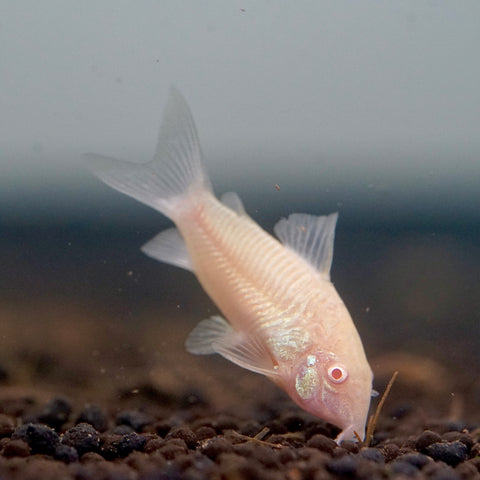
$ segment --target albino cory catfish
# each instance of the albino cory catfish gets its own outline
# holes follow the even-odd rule
[[[132,163],[92,154],[88,155],[94,173],[108,185],[152,207],[173,220],[177,227],[160,233],[143,247],[143,252],[156,259],[192,271],[225,317],[215,316],[200,322],[187,338],[186,349],[193,354],[217,353],[241,367],[265,375],[286,391],[295,402],[307,411],[341,428],[337,442],[363,437],[372,389],[372,372],[366,359],[361,340],[346,308],[330,280],[336,213],[326,216],[293,214],[277,223],[274,229],[277,240],[260,228],[245,212],[239,197],[234,193],[226,193],[219,202],[214,195],[201,161],[201,152],[194,122],[186,102],[179,92],[172,88],[153,160],[144,164]]]

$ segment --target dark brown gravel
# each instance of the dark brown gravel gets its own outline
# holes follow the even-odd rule
[[[303,412],[264,378],[243,371],[219,359],[193,359],[181,350],[185,332],[174,332],[159,348],[153,339],[151,353],[145,345],[155,336],[149,327],[137,345],[129,335],[101,338],[102,344],[78,351],[89,338],[98,340],[101,336],[74,330],[82,321],[70,324],[72,339],[67,350],[58,346],[43,352],[30,347],[29,355],[10,354],[3,368],[6,374],[0,384],[0,480],[64,480],[201,480],[277,479],[298,480],[361,479],[368,480],[413,479],[455,480],[480,479],[480,437],[474,401],[464,401],[464,408],[450,408],[451,391],[433,392],[401,379],[396,383],[380,417],[372,445],[368,447],[349,441],[339,446],[333,441],[339,429]],[[378,375],[376,386],[380,391],[388,379]],[[126,337],[131,342],[127,356],[123,347]],[[27,371],[34,372],[25,380]]]
[[[335,429],[294,408],[262,423],[253,417],[247,420],[240,415],[215,412],[213,407],[206,405],[167,410],[167,416],[155,416],[156,405],[143,404],[142,410],[130,408],[113,414],[94,404],[78,405],[53,397],[42,406],[33,404],[31,410],[39,409],[49,423],[23,423],[22,418],[32,418],[27,409],[18,417],[0,413],[1,438],[0,445],[0,479],[109,479],[113,480],[194,479],[212,478],[225,479],[311,479],[316,480],[340,478],[359,479],[402,479],[406,478],[443,480],[480,479],[480,432],[474,427],[457,429],[455,422],[436,420],[437,429],[421,429],[423,415],[413,409],[409,416],[409,422],[422,432],[380,440],[376,438],[372,447],[363,447],[354,442],[346,442],[339,447],[332,439]],[[314,433],[312,422],[318,424],[318,429],[332,434]],[[378,437],[383,437],[380,423]],[[126,427],[126,432],[119,432],[119,427]],[[261,432],[261,439],[254,436]]]

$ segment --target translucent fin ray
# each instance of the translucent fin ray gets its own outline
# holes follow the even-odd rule
[[[327,278],[329,279],[330,270],[333,257],[333,250],[335,227],[338,216],[338,213],[334,213],[327,216],[316,216],[305,214],[292,214],[286,219],[282,219],[274,226],[274,232],[283,244],[294,251]]]
[[[186,341],[185,345],[188,352],[195,354],[206,354],[217,353],[221,355],[225,358],[245,369],[271,377],[276,375],[276,371],[274,367],[272,359],[268,351],[259,339],[254,336],[235,331],[226,320],[218,316],[214,316],[199,323],[190,334]]]
[[[169,93],[169,98],[166,106],[155,153],[152,161],[145,163],[134,163],[94,154],[86,154],[90,169],[103,181],[110,186],[156,209],[169,216],[171,208],[171,199],[185,194],[194,186],[206,188],[210,188],[210,184],[201,164],[201,151],[195,125],[189,108],[184,98],[173,86]]]
[[[244,208],[243,203],[237,193],[233,192],[227,192],[222,195],[220,199],[223,204],[240,215],[246,215],[246,212]]]
[[[144,245],[142,246],[141,250],[147,255],[155,259],[193,272],[193,268],[187,248],[183,238],[177,228],[172,228],[161,232]]]

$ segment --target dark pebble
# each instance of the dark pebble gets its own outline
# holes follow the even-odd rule
[[[376,448],[364,448],[359,452],[359,456],[363,458],[380,464],[385,463],[385,459],[384,455],[380,449]]]
[[[144,427],[152,423],[153,423],[153,418],[149,415],[143,412],[135,410],[130,411],[125,411],[121,412],[117,415],[116,420],[117,425],[126,425],[132,428],[137,432],[141,432]]]
[[[303,439],[292,436],[288,434],[275,434],[268,437],[268,442],[274,444],[282,445],[297,448],[304,446]]]
[[[201,450],[208,458],[214,459],[222,453],[227,453],[231,452],[233,448],[231,443],[226,440],[225,438],[221,437],[215,437],[207,441],[201,448]]]
[[[449,432],[450,431],[456,431],[461,432],[465,430],[469,430],[475,427],[468,423],[464,421],[460,420],[456,421],[451,421],[447,422],[446,426]]]
[[[255,447],[254,452],[254,458],[260,463],[269,469],[278,469],[280,465],[280,462],[278,458],[278,450],[275,450],[270,447],[256,445],[252,445]]]
[[[476,443],[471,447],[470,452],[471,459],[472,458],[479,458],[480,460],[480,443]],[[480,469],[479,470],[480,472]]]
[[[166,436],[166,440],[173,438],[178,438],[184,440],[186,444],[189,448],[194,448],[198,441],[197,436],[190,428],[186,427],[173,427],[170,431]]]
[[[100,445],[100,439],[99,434],[89,423],[80,423],[65,432],[62,437],[62,444],[73,447],[75,448],[80,456],[88,452],[98,452]]]
[[[135,431],[131,426],[125,425],[118,425],[113,428],[112,433],[116,435],[126,435],[132,433],[136,432]]]
[[[454,469],[449,466],[442,463],[437,463],[433,462],[423,468],[422,473],[430,480],[461,480],[460,476]]]
[[[414,438],[409,438],[399,442],[398,444],[401,446],[402,454],[409,453],[411,453],[415,451],[418,451],[417,444],[417,440],[413,439]]]
[[[100,438],[100,444],[101,444],[99,453],[107,460],[113,460],[119,456],[118,447],[120,442],[123,437],[122,435],[113,434],[107,433],[103,433]]]
[[[472,437],[469,433],[454,431],[450,431],[442,435],[442,439],[447,441],[448,442],[459,441],[466,445],[469,451],[472,447],[474,443],[474,441]]]
[[[211,427],[205,426],[201,426],[195,431],[195,435],[196,435],[198,441],[201,441],[207,439],[212,438],[216,435],[216,431]],[[247,435],[246,433],[243,434]]]
[[[476,479],[480,478],[479,471],[477,467],[474,463],[470,461],[466,461],[458,465],[455,470],[463,479]]]
[[[108,423],[106,415],[102,409],[98,406],[93,404],[87,404],[80,413],[77,418],[75,423],[87,423],[91,425],[99,432],[105,432],[108,427]]]
[[[173,460],[177,457],[188,453],[188,449],[184,441],[180,439],[172,439],[164,444],[166,445],[159,448],[158,451],[166,460]]]
[[[344,456],[348,454],[349,452],[340,446],[337,446],[333,451],[331,455],[334,458],[339,458]]]
[[[297,454],[297,450],[291,449],[280,449],[278,452],[278,460],[283,464],[287,464],[297,459],[298,455]]]
[[[402,461],[410,464],[414,466],[419,469],[422,469],[424,466],[432,461],[429,457],[423,454],[419,453],[409,453],[400,456],[396,459],[399,461]]]
[[[331,454],[337,446],[335,441],[321,434],[315,434],[306,443],[307,447],[312,447],[325,452]]]
[[[269,447],[259,445],[253,442],[247,442],[239,444],[233,446],[233,451],[234,453],[249,459],[254,459],[265,466],[271,469],[279,467],[279,462],[276,451]]]
[[[354,453],[354,454],[359,452],[359,447],[358,443],[350,440],[345,440],[347,441],[342,442],[340,446],[344,449],[350,453]]]
[[[131,452],[135,451],[141,451],[144,447],[147,441],[146,437],[144,435],[140,435],[136,433],[131,433],[131,434],[123,436],[119,442],[117,448],[119,457],[124,457],[128,456]]]
[[[233,478],[253,480],[258,479],[265,480],[270,477],[265,477],[264,472],[265,471],[257,461],[233,454],[224,452],[218,457],[217,463],[219,463],[221,471],[224,472],[225,478]]]
[[[212,478],[208,473],[212,471],[215,467],[215,462],[200,453],[200,452],[190,453],[190,454],[178,457],[175,462],[181,471],[184,471],[190,469],[191,474],[193,469],[198,472],[198,474],[204,473],[203,478],[207,477]]]
[[[78,461],[79,457],[77,450],[73,447],[61,444],[56,447],[53,455],[55,459],[62,461],[65,463],[70,463]]]
[[[30,455],[30,449],[29,445],[25,441],[18,439],[13,439],[15,440],[10,440],[5,444],[2,452],[3,456],[8,457],[6,458],[13,457],[25,457]]]
[[[465,444],[459,441],[453,441],[455,442],[443,443],[435,443],[431,445],[426,448],[426,454],[433,458],[435,460],[443,461],[449,465],[454,466],[466,460],[468,456],[468,450]]]
[[[37,416],[38,422],[48,425],[58,431],[68,420],[71,413],[72,409],[70,402],[63,398],[59,397],[53,399],[49,401]]]
[[[309,462],[318,462],[318,464],[325,464],[332,459],[328,453],[320,451],[314,448],[308,447],[302,447],[294,450],[296,457],[302,460]],[[281,450],[286,450],[285,448]]]
[[[15,428],[15,419],[12,417],[8,415],[2,414],[0,414],[0,438],[4,437],[9,436],[14,432]]]
[[[28,423],[29,424],[23,425],[15,430],[12,435],[12,439],[20,439],[27,443],[30,447],[33,454],[43,454],[52,455],[60,440],[58,435],[54,430],[49,427],[44,425]]]
[[[399,458],[390,463],[389,466],[390,471],[395,474],[403,475],[407,477],[414,477],[418,473],[419,469],[410,463],[403,460],[402,461],[400,456]]]
[[[85,464],[92,463],[97,463],[95,464],[102,463],[106,463],[106,461],[104,457],[102,457],[99,453],[95,452],[86,452],[80,459],[82,463],[87,463]]]
[[[394,443],[387,443],[380,448],[384,451],[383,452],[384,456],[387,462],[389,462],[398,457],[400,451],[400,447]]]
[[[151,453],[157,450],[158,450],[166,444],[165,440],[161,439],[163,438],[155,437],[157,438],[152,438],[148,439],[143,449],[143,451],[147,453]]]
[[[425,430],[417,439],[415,443],[415,447],[419,452],[425,453],[426,448],[432,444],[441,442],[441,436],[434,432],[429,430]]]
[[[355,456],[349,455],[345,455],[342,457],[330,460],[327,464],[327,469],[332,473],[339,476],[355,476],[357,469],[357,460]]]

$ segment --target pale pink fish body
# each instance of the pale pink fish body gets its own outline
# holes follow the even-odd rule
[[[347,310],[329,278],[337,214],[319,217],[303,214],[293,214],[277,223],[274,230],[281,243],[263,230],[246,214],[238,197],[234,193],[225,194],[220,202],[214,196],[201,163],[200,149],[192,117],[183,97],[172,89],[154,159],[146,164],[136,164],[89,154],[94,172],[109,185],[157,209],[172,219],[178,228],[162,232],[144,246],[143,251],[154,258],[193,271],[206,291],[229,322],[218,316],[201,321],[187,339],[186,346],[191,353],[202,354],[218,353],[240,366],[267,376],[287,392],[296,403],[309,412],[342,428],[337,443],[347,439],[363,438],[372,389],[372,374],[359,336]]]

